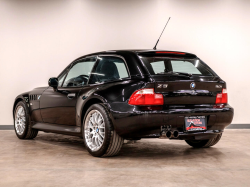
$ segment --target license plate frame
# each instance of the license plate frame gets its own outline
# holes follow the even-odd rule
[[[188,132],[195,132],[206,131],[207,129],[207,117],[205,116],[188,116],[186,117],[185,118],[185,131]]]

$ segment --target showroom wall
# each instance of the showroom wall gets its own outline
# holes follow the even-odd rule
[[[158,45],[160,49],[184,51],[195,53],[226,81],[229,95],[229,102],[235,109],[234,123],[250,124],[250,111],[248,105],[250,105],[250,90],[249,86],[250,80],[250,23],[250,0],[136,0],[42,0],[0,0],[0,105],[0,125],[13,125],[12,110],[14,99],[20,93],[31,90],[32,88],[47,85],[48,78],[58,75],[71,61],[80,56],[89,53],[104,50],[135,48],[153,48],[157,39],[169,16],[172,17]]]

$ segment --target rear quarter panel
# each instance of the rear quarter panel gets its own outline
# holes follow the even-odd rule
[[[79,127],[82,123],[82,119],[84,118],[83,109],[85,104],[90,101],[96,99],[100,100],[100,102],[104,103],[109,112],[111,118],[113,122],[114,128],[116,128],[113,117],[110,112],[117,109],[119,110],[119,106],[123,107],[122,103],[127,103],[130,97],[134,91],[143,87],[146,86],[145,81],[141,80],[125,80],[123,81],[115,82],[96,85],[92,85],[87,88],[83,89],[79,94],[77,102],[76,110],[77,112],[77,124]]]

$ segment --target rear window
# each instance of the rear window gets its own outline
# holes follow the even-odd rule
[[[215,75],[209,67],[204,63],[198,59],[173,59],[166,57],[140,57],[140,58],[143,62],[147,68],[150,74],[153,75],[162,74],[170,72],[186,73],[199,76],[215,76]]]

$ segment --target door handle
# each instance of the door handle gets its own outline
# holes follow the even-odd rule
[[[75,97],[75,93],[69,93],[67,96],[68,99],[73,99]]]

